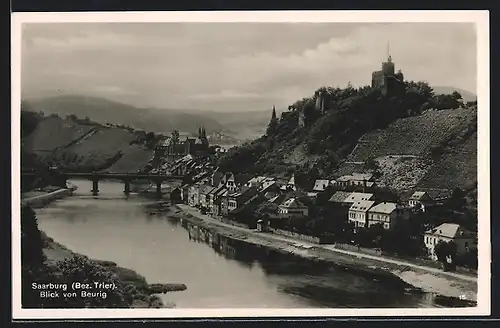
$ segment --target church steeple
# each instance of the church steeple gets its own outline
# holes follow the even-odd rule
[[[273,105],[272,115],[271,120],[276,120],[277,118],[276,114],[275,105]]]

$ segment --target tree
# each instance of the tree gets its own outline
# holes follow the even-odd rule
[[[434,97],[434,107],[441,110],[444,109],[455,109],[461,106],[461,101],[457,100],[453,95],[449,94],[439,94]]]
[[[467,202],[465,198],[465,193],[462,189],[458,188],[455,188],[452,193],[451,197],[447,200],[446,205],[447,208],[453,211],[463,211]]]
[[[93,289],[92,292],[106,292],[106,297],[90,297],[86,298],[78,297],[64,297],[60,300],[66,305],[63,307],[73,307],[77,308],[86,307],[114,307],[123,306],[125,300],[121,291],[123,286],[121,284],[113,273],[82,255],[76,255],[71,258],[58,262],[58,267],[62,274],[62,278],[70,287],[73,282],[94,285],[94,282],[99,282],[114,283],[117,289]]]
[[[32,208],[24,205],[21,209],[21,271],[22,277],[21,281],[22,305],[27,308],[39,307],[44,304],[42,299],[41,299],[37,290],[33,290],[31,286],[32,282],[36,282],[51,281],[50,276],[50,272],[44,263],[46,258],[43,252],[44,243],[37,222],[36,215]]]
[[[453,268],[455,264],[455,260],[457,253],[457,245],[454,241],[447,242],[443,241],[439,241],[434,247],[434,251],[438,260],[443,264],[443,268],[447,271]]]
[[[455,91],[451,94],[451,95],[453,99],[454,99],[458,101],[462,101],[463,100],[462,96],[459,92]]]
[[[382,241],[386,234],[386,231],[383,226],[381,222],[377,224],[371,225],[367,230],[367,240],[368,240],[373,244],[370,246],[378,247],[376,248],[381,248],[382,244]]]

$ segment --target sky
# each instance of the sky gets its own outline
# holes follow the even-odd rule
[[[386,58],[388,45],[397,70],[401,68],[406,80],[424,80],[435,86],[450,86],[476,93],[476,31],[473,23],[200,23],[24,23],[22,31],[21,68],[22,98],[44,97],[62,94],[75,94],[100,97],[142,107],[219,111],[245,111],[268,110],[274,105],[281,110],[299,99],[310,96],[321,86],[367,85],[371,83],[371,73],[379,69]]]

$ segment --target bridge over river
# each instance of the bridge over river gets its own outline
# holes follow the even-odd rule
[[[124,182],[124,193],[130,193],[130,186],[131,182],[139,180],[146,180],[156,184],[156,193],[161,196],[161,184],[167,181],[184,181],[185,176],[179,175],[158,174],[144,173],[123,173],[101,172],[91,172],[87,173],[73,172],[60,172],[54,169],[53,172],[61,177],[66,181],[72,178],[86,179],[92,181],[93,185],[91,192],[95,195],[97,195],[99,191],[99,181],[104,180],[116,180]],[[22,172],[21,177],[27,178],[35,176],[35,172]]]

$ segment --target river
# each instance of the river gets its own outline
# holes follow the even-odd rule
[[[350,272],[321,263],[315,263],[293,256],[224,238],[218,238],[225,247],[214,246],[189,227],[186,222],[167,217],[160,211],[154,198],[138,194],[124,195],[122,183],[101,181],[99,185],[100,192],[98,196],[91,196],[91,182],[74,180],[70,182],[79,187],[74,196],[54,202],[47,207],[36,211],[39,227],[58,242],[75,251],[96,259],[115,261],[120,266],[132,269],[144,276],[151,283],[183,283],[187,285],[187,291],[169,293],[161,296],[165,302],[174,302],[178,308],[294,308],[331,307],[343,308],[394,307],[438,307],[434,295],[409,288],[397,287],[390,283],[378,281],[372,277],[356,272]]]

